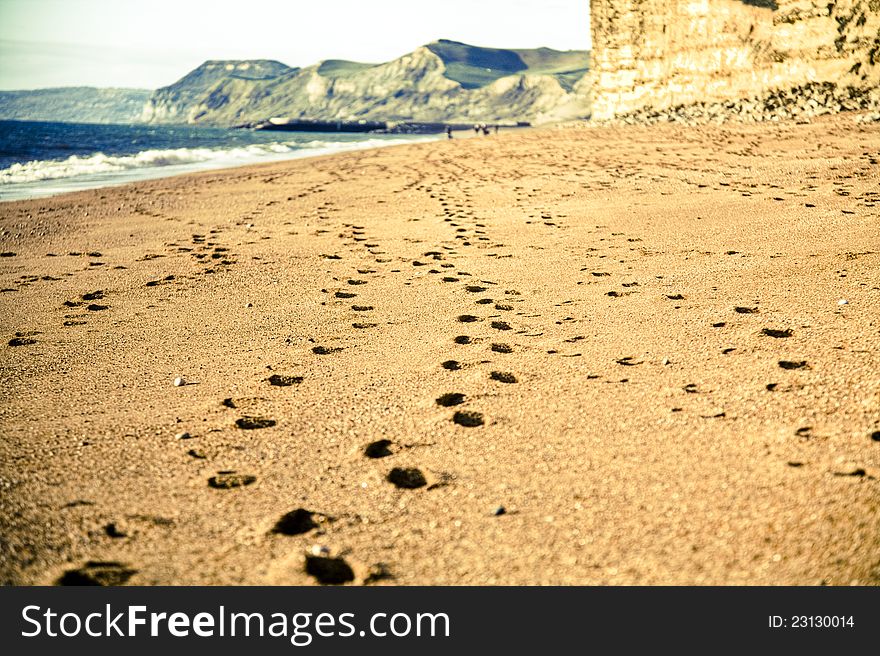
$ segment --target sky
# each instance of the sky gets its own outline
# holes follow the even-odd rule
[[[389,61],[441,37],[480,46],[528,48],[544,46],[560,50],[590,49],[589,0],[441,0],[427,4],[413,0],[258,0],[251,2],[217,0],[0,0],[0,89],[28,89],[61,86],[156,88],[170,84],[207,59],[275,59],[292,66],[306,66],[328,58],[372,62]]]

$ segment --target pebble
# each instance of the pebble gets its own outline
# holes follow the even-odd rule
[[[190,433],[188,432],[180,432],[175,435],[175,439],[180,440],[184,440],[191,439],[192,437]]]
[[[182,377],[179,376],[175,378],[173,382],[174,386],[178,387],[186,385],[186,380]]]
[[[839,300],[838,301],[838,305],[841,306],[848,305],[849,301],[845,299],[841,299]]]
[[[498,516],[506,514],[506,510],[504,506],[500,505],[498,506],[492,510],[492,515],[494,516]]]

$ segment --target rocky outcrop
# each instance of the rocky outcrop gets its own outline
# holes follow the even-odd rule
[[[588,116],[588,89],[582,81],[587,71],[589,56],[587,51],[519,50],[486,49],[449,41],[438,41],[390,62],[376,65],[332,60],[301,69],[290,68],[276,62],[207,62],[174,84],[155,92],[144,109],[143,121],[231,126],[273,118],[339,120],[484,122],[522,120],[538,123]]]
[[[691,0],[591,0],[592,60],[592,118],[605,119],[647,108],[661,109],[697,103],[717,103],[765,94],[775,89],[786,89],[814,82],[833,81],[841,87],[870,88],[880,82],[880,0]]]

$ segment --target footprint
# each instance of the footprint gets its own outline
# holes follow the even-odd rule
[[[512,347],[506,344],[502,343],[493,343],[491,346],[491,351],[499,353],[512,353],[513,351]]]
[[[427,481],[423,473],[418,468],[396,468],[391,470],[387,476],[387,480],[399,488],[406,489],[416,489],[427,485]]]
[[[386,439],[381,439],[369,443],[364,449],[364,455],[369,458],[376,459],[393,455],[393,452],[388,448],[394,443],[390,440]]]
[[[298,508],[283,515],[276,523],[271,531],[273,533],[290,536],[302,534],[319,527],[319,525],[315,520],[315,513],[302,508]]]
[[[461,365],[458,361],[452,360],[446,360],[441,365],[444,369],[453,371],[461,369]]]
[[[81,567],[66,571],[57,581],[57,585],[66,586],[119,586],[125,584],[137,571],[121,563],[112,561],[88,561]]]
[[[256,481],[256,476],[245,474],[238,474],[232,471],[223,471],[208,479],[208,485],[213,488],[218,489],[231,489],[250,485]]]
[[[459,393],[446,393],[436,399],[437,404],[444,407],[451,407],[462,404],[466,398],[465,394]]]
[[[275,426],[277,422],[275,420],[266,418],[250,416],[245,416],[236,420],[235,424],[239,428],[245,430],[257,430]]]
[[[516,376],[510,373],[497,371],[493,371],[489,374],[491,379],[502,383],[512,384],[518,382]]]
[[[493,329],[506,331],[512,329],[510,325],[506,322],[502,321],[494,321],[490,324]]]
[[[89,304],[86,308],[86,310],[91,311],[101,311],[109,309],[109,306],[105,305],[95,304]]]
[[[284,387],[302,383],[304,377],[282,375],[278,374],[272,374],[267,380],[270,385]]]
[[[375,310],[373,306],[369,306],[353,305],[352,308],[353,311],[362,312]]]
[[[349,564],[341,557],[330,557],[324,556],[306,555],[305,562],[305,569],[306,573],[312,576],[320,583],[326,585],[335,585],[342,584],[353,581],[355,577],[354,572]]]
[[[344,299],[348,299],[353,298],[357,296],[357,294],[353,293],[338,291],[333,295],[337,298]]]
[[[336,353],[341,351],[344,349],[341,347],[331,347],[317,346],[312,348],[312,352],[317,355],[326,355]]]
[[[792,361],[780,360],[778,363],[781,368],[788,370],[805,369],[809,368],[807,361]]]
[[[460,322],[465,323],[477,322],[481,320],[479,317],[473,315],[469,315],[465,314],[466,315],[461,315],[456,319]]]
[[[734,312],[741,314],[754,314],[759,312],[758,307],[748,307],[738,306],[734,308]]]
[[[452,340],[457,344],[464,345],[471,344],[473,341],[471,337],[467,336],[457,336]]]
[[[478,427],[484,425],[484,419],[482,413],[471,411],[457,411],[452,418],[453,422],[464,427]]]
[[[793,335],[793,331],[790,329],[785,329],[781,330],[777,329],[764,328],[761,330],[761,334],[775,338],[788,338]]]
[[[480,293],[485,291],[489,288],[483,286],[475,285],[469,285],[465,288],[467,292],[476,293]]]
[[[356,329],[366,329],[374,327],[375,327],[379,324],[373,323],[359,323],[357,322],[352,324],[352,327]]]

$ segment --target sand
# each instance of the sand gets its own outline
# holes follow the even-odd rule
[[[880,129],[842,115],[808,124],[539,130],[405,146],[159,180],[0,206],[0,310],[3,394],[0,403],[0,581],[22,585],[85,580],[134,584],[591,584],[878,584],[880,574]]]

